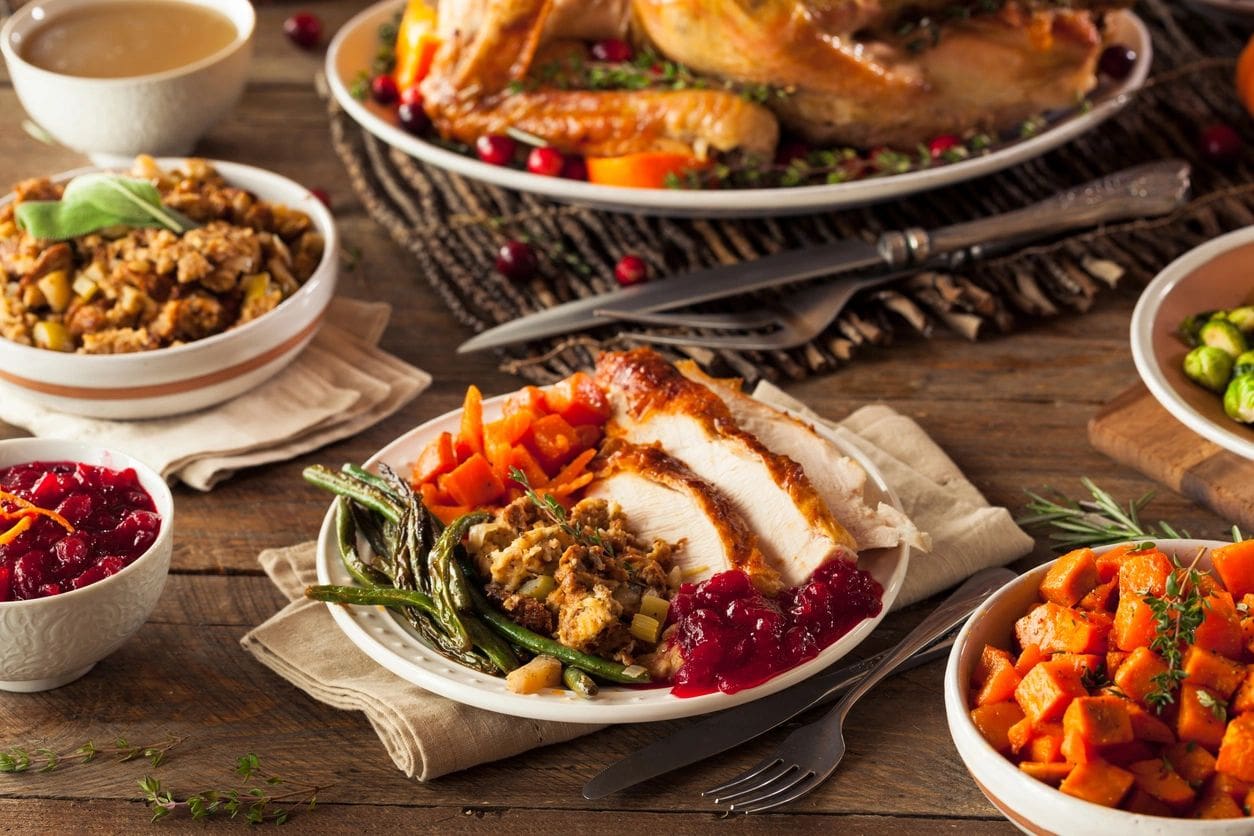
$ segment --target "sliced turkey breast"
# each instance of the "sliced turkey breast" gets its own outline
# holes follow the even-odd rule
[[[751,434],[741,429],[723,401],[707,387],[688,379],[656,352],[644,348],[630,351],[604,354],[598,359],[596,380],[608,394],[613,410],[606,434],[640,445],[657,445],[725,493],[758,537],[759,546],[769,566],[775,569],[786,586],[803,584],[818,566],[835,557],[856,561],[857,542],[834,517],[799,465],[785,456],[777,455]]]
[[[773,451],[791,458],[801,466],[833,515],[850,531],[861,549],[894,547],[903,543],[924,551],[930,550],[930,538],[919,530],[901,511],[883,502],[873,509],[865,500],[867,473],[857,462],[842,453],[832,442],[820,435],[810,426],[777,409],[742,392],[737,381],[720,380],[708,376],[693,361],[680,361],[675,365],[684,376],[714,392],[726,406],[741,429],[752,434]]]
[[[689,468],[657,447],[643,447],[611,439],[603,452],[603,464],[598,476],[586,492],[586,497],[603,499],[619,504],[627,519],[629,531],[645,540],[659,539],[681,545],[674,557],[684,573],[684,580],[698,583],[719,572],[734,568],[743,569],[763,592],[774,594],[781,586],[778,574],[767,565],[757,545],[758,540],[743,517],[724,493],[692,472]]]

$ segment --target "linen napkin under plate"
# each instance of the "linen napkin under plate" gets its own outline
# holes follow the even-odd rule
[[[325,604],[303,598],[304,587],[316,583],[314,542],[263,552],[258,560],[290,604],[242,638],[241,645],[263,664],[317,700],[338,708],[364,711],[397,767],[411,778],[428,779],[590,733],[601,726],[529,720],[473,708],[429,692],[398,677],[370,659],[339,630]],[[754,394],[766,402],[792,409],[829,428],[864,452],[880,469],[919,529],[932,535],[932,552],[912,554],[905,584],[893,607],[900,607],[939,592],[980,569],[1010,562],[1032,550],[1032,540],[1018,528],[1006,509],[991,506],[949,458],[915,422],[884,406],[866,406],[839,423],[827,422],[771,385],[762,383]]]
[[[395,412],[423,391],[431,382],[430,375],[382,351],[377,346],[392,312],[388,304],[336,298],[328,308],[326,319],[318,334],[290,365],[254,389],[224,403],[194,413],[150,420],[118,421],[80,417],[51,410],[16,396],[0,398],[0,419],[43,437],[73,438],[96,443],[128,453],[157,470],[168,481],[179,479],[194,488],[206,491],[243,468],[285,460],[358,433]]]

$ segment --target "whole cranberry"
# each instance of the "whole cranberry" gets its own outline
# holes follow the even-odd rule
[[[786,166],[798,160],[805,160],[813,150],[809,144],[799,140],[791,140],[785,142],[779,146],[776,155],[776,164]]]
[[[485,135],[478,138],[475,144],[476,154],[482,162],[500,166],[508,165],[513,159],[517,145],[513,139],[502,135]]]
[[[1214,123],[1204,128],[1199,136],[1199,144],[1201,152],[1205,157],[1213,162],[1223,164],[1230,163],[1236,160],[1240,155],[1242,147],[1242,141],[1239,134],[1229,125],[1222,123]]]
[[[1116,81],[1121,81],[1127,78],[1130,74],[1137,61],[1137,53],[1127,46],[1120,44],[1115,44],[1105,48],[1099,57],[1098,69],[1101,74]]]
[[[377,103],[387,105],[395,103],[399,96],[399,91],[395,80],[390,74],[382,73],[372,79],[370,85],[371,96]]]
[[[329,209],[331,208],[331,198],[328,192],[320,188],[310,188],[310,193],[324,205]]]
[[[301,12],[292,15],[283,22],[283,30],[286,36],[296,45],[302,48],[311,49],[319,44],[322,34],[322,23],[316,15],[305,12]]]
[[[500,247],[495,263],[496,270],[511,281],[524,281],[534,277],[538,270],[538,260],[532,247],[526,243],[515,240],[509,240]]]
[[[563,154],[554,148],[545,146],[532,149],[528,155],[526,167],[530,173],[546,176],[559,176],[562,172],[566,161]]]
[[[961,141],[958,137],[952,134],[943,134],[933,139],[928,146],[929,155],[933,160],[941,158],[946,152],[960,145]]]
[[[634,51],[631,45],[620,39],[604,39],[591,44],[590,55],[597,62],[620,63],[632,60],[634,56]]]
[[[561,171],[561,177],[565,179],[584,181],[588,180],[588,171],[585,159],[581,156],[567,156]]]
[[[646,262],[639,256],[632,254],[628,254],[619,259],[614,270],[616,280],[620,286],[628,287],[643,283],[648,280],[648,267]]]
[[[400,103],[414,105],[421,107],[424,102],[424,98],[420,90],[419,86],[415,84],[401,91],[399,98]]]
[[[397,116],[399,124],[410,134],[419,135],[425,132],[430,125],[430,120],[420,104],[401,103],[397,109]]]

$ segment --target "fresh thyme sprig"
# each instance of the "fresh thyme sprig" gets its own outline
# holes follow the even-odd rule
[[[1161,714],[1164,708],[1175,701],[1175,694],[1186,676],[1182,665],[1183,655],[1182,648],[1193,644],[1196,631],[1204,619],[1209,605],[1201,589],[1201,573],[1195,567],[1201,551],[1189,567],[1176,567],[1167,577],[1163,596],[1144,595],[1144,600],[1152,613],[1155,625],[1155,637],[1149,646],[1167,663],[1167,670],[1152,677],[1155,687],[1146,697],[1146,703]]]
[[[69,763],[88,763],[100,755],[115,758],[117,762],[125,762],[145,757],[154,768],[163,763],[168,752],[184,741],[182,737],[169,736],[163,740],[147,745],[133,745],[123,737],[118,737],[110,744],[98,745],[90,740],[72,751],[58,752],[46,747],[37,748],[32,750],[20,747],[14,747],[0,752],[0,773],[20,773],[32,770],[39,772],[51,772]]]
[[[556,498],[550,494],[539,495],[532,487],[525,473],[517,468],[510,468],[510,479],[522,487],[529,501],[571,538],[585,547],[598,547],[611,557],[614,553],[610,544],[606,543],[598,532],[577,529],[569,523],[566,510]]]
[[[1140,518],[1140,513],[1154,496],[1152,491],[1124,506],[1085,476],[1080,481],[1092,496],[1091,500],[1072,501],[1057,491],[1053,492],[1057,499],[1051,499],[1031,491],[1025,491],[1031,500],[1026,506],[1028,513],[1016,521],[1024,527],[1042,527],[1054,529],[1049,538],[1056,542],[1055,550],[1065,551],[1080,547],[1103,545],[1144,538],[1180,538],[1189,536],[1186,531],[1176,529],[1164,521],[1146,525]]]
[[[156,778],[146,776],[138,782],[145,801],[153,812],[153,822],[185,809],[193,820],[204,820],[216,816],[235,818],[242,815],[248,822],[255,824],[269,823],[284,824],[298,807],[305,806],[312,810],[316,806],[318,793],[328,787],[302,782],[287,780],[264,769],[257,755],[250,753],[237,759],[235,772],[246,786],[204,790],[180,800]]]

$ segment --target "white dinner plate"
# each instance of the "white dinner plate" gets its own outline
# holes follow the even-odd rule
[[[860,206],[889,200],[980,177],[1036,157],[1092,129],[1122,109],[1146,79],[1152,62],[1152,43],[1148,32],[1137,15],[1122,11],[1109,15],[1109,41],[1129,45],[1140,56],[1130,76],[1101,94],[1088,111],[1061,118],[1033,136],[1001,147],[990,153],[929,169],[835,184],[780,188],[706,190],[625,188],[532,174],[524,171],[489,164],[418,138],[398,127],[386,108],[356,100],[349,91],[356,75],[370,65],[377,51],[377,29],[403,8],[403,0],[384,0],[356,15],[336,34],[327,51],[326,73],[333,95],[350,117],[382,141],[426,163],[480,181],[565,202],[609,210],[666,216],[749,217],[796,214]]]
[[[352,642],[382,666],[409,682],[461,703],[504,714],[528,718],[592,724],[648,722],[699,715],[745,703],[782,690],[821,671],[851,651],[880,623],[899,593],[908,565],[909,547],[903,544],[897,548],[865,551],[859,555],[859,567],[870,572],[883,587],[882,608],[877,616],[866,619],[814,658],[758,686],[731,695],[716,693],[684,698],[673,696],[668,687],[642,688],[603,686],[595,698],[587,701],[558,688],[527,696],[507,690],[504,678],[485,675],[455,663],[426,648],[401,618],[385,608],[327,604],[335,621]],[[392,442],[369,460],[367,467],[384,463],[404,475],[429,441],[444,431],[457,433],[462,411],[456,410],[421,425]],[[354,583],[340,561],[336,547],[333,505],[324,519],[317,545],[316,569],[320,584],[350,585]],[[866,500],[873,506],[882,501],[900,509],[900,502],[870,460],[819,425],[815,428],[863,467],[868,475]],[[500,414],[506,395],[484,401],[484,420],[495,420]]]

